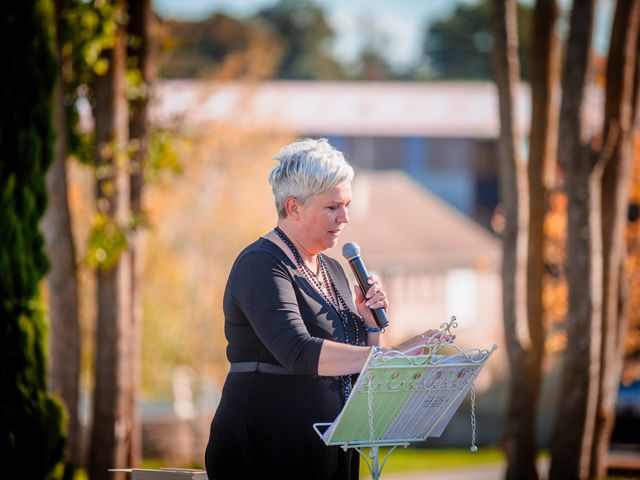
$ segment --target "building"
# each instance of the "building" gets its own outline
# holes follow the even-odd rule
[[[190,127],[215,122],[227,122],[241,127],[294,132],[301,136],[327,137],[333,145],[340,149],[354,166],[368,170],[400,169],[458,210],[488,228],[498,200],[498,182],[496,138],[499,132],[497,95],[492,82],[326,82],[276,81],[253,84],[223,84],[191,80],[164,81],[157,87],[155,120],[164,124],[179,124]],[[529,108],[527,87],[522,87],[519,102],[520,119],[519,128],[526,130]]]

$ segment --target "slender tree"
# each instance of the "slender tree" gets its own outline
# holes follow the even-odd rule
[[[617,2],[612,30],[606,74],[604,139],[613,134],[619,137],[604,168],[601,185],[603,206],[601,230],[603,254],[603,315],[601,329],[600,355],[602,364],[598,381],[598,407],[591,459],[590,477],[603,478],[606,474],[606,457],[615,414],[615,407],[624,351],[624,335],[626,331],[626,317],[620,305],[620,290],[626,247],[625,235],[631,173],[633,162],[633,125],[635,77],[638,61],[638,32],[640,25],[640,0],[626,0]],[[619,130],[619,134],[611,133],[614,129]]]
[[[527,406],[528,402],[522,402],[523,397],[531,400],[531,380],[525,372],[529,372],[531,359],[526,349],[532,342],[528,331],[525,300],[526,276],[528,190],[523,150],[522,133],[518,130],[516,94],[519,83],[519,68],[517,35],[516,0],[494,0],[494,72],[498,91],[500,115],[500,181],[501,203],[505,218],[505,225],[502,233],[503,247],[502,272],[503,298],[503,319],[510,372],[509,393],[504,432],[504,447],[508,462],[507,478],[536,478],[531,411]]]
[[[543,287],[545,265],[544,252],[544,224],[549,190],[554,186],[555,180],[558,118],[559,110],[556,105],[560,95],[559,84],[560,43],[555,32],[555,27],[559,12],[556,0],[537,0],[534,10],[532,61],[530,66],[531,76],[531,121],[529,158],[528,162],[529,208],[529,232],[527,272],[527,314],[529,331],[532,340],[530,350],[531,359],[529,375],[534,389],[531,405],[534,411],[541,378],[541,363],[544,351],[544,320]],[[533,422],[530,428],[534,428]]]
[[[128,110],[125,81],[126,59],[126,28],[124,24],[126,5],[125,0],[114,0],[115,31],[112,48],[104,50],[102,54],[109,67],[104,74],[96,78],[94,86],[95,98],[94,112],[95,124],[96,191],[98,214],[93,234],[93,242],[99,244],[97,258],[101,261],[97,273],[97,314],[94,409],[89,461],[89,473],[92,480],[114,478],[106,469],[127,466],[131,444],[131,400],[132,376],[129,361],[131,357],[131,263],[125,232],[130,222],[130,196],[128,163],[126,154],[128,139]]]
[[[560,45],[555,29],[559,11],[555,0],[538,0],[534,8],[532,36],[532,52],[530,69],[531,85],[531,121],[529,159],[527,164],[529,192],[529,219],[527,269],[527,315],[530,343],[523,346],[527,353],[527,370],[520,372],[520,376],[529,379],[529,401],[524,402],[522,419],[523,442],[517,447],[522,451],[517,458],[526,458],[526,465],[508,465],[507,478],[523,478],[535,468],[535,457],[537,449],[536,434],[536,414],[542,378],[542,362],[545,346],[545,333],[543,297],[545,264],[544,251],[544,227],[549,190],[553,187],[556,158],[558,118],[559,111],[555,104],[559,96],[559,75]]]
[[[50,326],[50,363],[49,380],[51,390],[61,398],[67,409],[69,421],[68,427],[67,469],[71,476],[74,468],[82,465],[80,435],[80,426],[78,412],[80,361],[80,334],[75,250],[67,192],[67,164],[69,153],[65,78],[64,71],[68,66],[68,60],[63,52],[67,34],[63,17],[66,6],[64,0],[55,0],[56,51],[58,62],[58,81],[55,88],[54,100],[54,123],[56,134],[53,162],[47,174],[47,187],[49,202],[42,225],[45,236],[47,251],[51,266],[47,277],[48,297],[48,314]]]
[[[571,13],[570,26],[562,84],[562,97],[559,130],[558,158],[564,171],[568,202],[567,275],[569,294],[569,306],[567,318],[567,343],[552,445],[552,459],[549,476],[551,480],[588,478],[596,412],[598,378],[600,370],[600,352],[599,347],[602,313],[602,256],[600,219],[601,215],[600,183],[605,155],[597,155],[589,145],[583,125],[584,101],[588,77],[594,9],[594,0],[575,0]]]
[[[139,228],[143,222],[143,199],[145,159],[148,149],[148,106],[153,75],[151,44],[151,23],[152,19],[151,0],[129,0],[129,20],[128,24],[129,46],[129,58],[140,75],[140,96],[132,101],[129,128],[130,143],[133,151],[131,160],[130,177],[131,190],[130,195],[131,212],[134,219],[134,229],[131,236],[132,274],[131,287],[132,309],[131,318],[132,322],[131,335],[132,354],[130,360],[132,373],[131,400],[132,423],[131,446],[129,456],[129,466],[138,465],[142,456],[140,419],[138,413],[137,404],[141,381],[141,352],[143,311],[142,304],[142,273],[144,254],[144,237]]]
[[[46,332],[44,316],[39,295],[39,284],[48,267],[43,237],[38,226],[47,204],[45,176],[53,156],[52,97],[56,74],[52,32],[52,4],[43,0],[26,0],[21,2],[3,2],[0,8],[0,43],[3,47],[4,73],[0,79],[0,97],[2,104],[0,111],[0,320],[0,423],[4,427],[0,437],[0,458],[3,478],[47,479],[54,476],[54,468],[64,457],[64,411],[60,403],[46,392]]]
[[[526,269],[526,289],[527,316],[518,320],[519,324],[509,326],[515,329],[509,336],[508,347],[511,372],[510,390],[505,425],[505,444],[508,463],[506,473],[506,479],[534,479],[538,477],[535,465],[536,446],[536,412],[541,381],[541,367],[544,349],[543,303],[542,299],[544,267],[544,222],[548,189],[553,180],[557,131],[557,110],[553,107],[558,85],[559,44],[554,29],[559,10],[554,0],[538,0],[535,5],[532,35],[534,39],[530,70],[532,103],[529,159],[527,164],[529,200],[528,220],[528,251]],[[495,46],[501,46],[502,42],[498,39]],[[506,65],[498,63],[496,70]],[[518,235],[526,235],[527,231],[520,231]],[[496,15],[502,15],[502,11],[496,11]],[[528,402],[522,402],[522,398],[527,398]],[[518,195],[526,195],[525,191]]]

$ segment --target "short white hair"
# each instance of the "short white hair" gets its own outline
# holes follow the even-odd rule
[[[324,192],[341,185],[351,183],[354,175],[353,169],[345,159],[342,153],[331,146],[326,139],[304,139],[292,143],[282,148],[274,158],[279,164],[270,171],[269,179],[273,192],[277,210],[280,218],[286,218],[285,203],[288,197],[294,197],[304,204],[311,196]]]

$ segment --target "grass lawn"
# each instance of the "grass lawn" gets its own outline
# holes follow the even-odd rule
[[[390,456],[383,469],[383,474],[426,470],[433,469],[499,462],[505,458],[500,449],[493,447],[480,448],[475,454],[468,449],[416,449],[398,447]],[[361,457],[361,476],[365,477],[369,475],[369,471]],[[381,463],[389,449],[381,449],[379,457]]]
[[[385,474],[424,471],[433,469],[492,463],[503,461],[504,456],[501,450],[495,447],[482,447],[474,454],[468,449],[427,449],[405,448],[399,447],[391,454],[383,469],[383,479]],[[156,468],[176,466],[167,464],[167,462],[160,460],[145,459],[141,468]],[[369,477],[369,470],[361,458],[360,474],[364,478]],[[74,480],[87,480],[86,472],[81,470],[76,472]],[[380,451],[380,461],[382,461],[389,450],[385,448]],[[179,465],[184,468],[203,468],[202,465]]]
[[[493,463],[503,461],[504,456],[501,450],[495,447],[482,447],[475,453],[470,452],[469,449],[426,449],[404,448],[399,447],[393,452],[385,465],[382,474],[388,474],[406,472],[416,472],[434,469]],[[145,459],[141,468],[156,468],[176,466],[161,460]],[[86,471],[80,469],[75,472],[74,480],[88,480]],[[361,458],[360,473],[362,478],[370,477],[369,470]],[[385,448],[380,450],[380,462],[389,450]],[[203,465],[180,465],[184,468],[203,468]],[[622,477],[607,476],[607,480],[621,480]],[[548,455],[548,452],[541,452],[542,455]]]

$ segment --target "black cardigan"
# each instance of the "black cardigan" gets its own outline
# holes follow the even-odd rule
[[[296,374],[317,374],[319,356],[324,339],[345,342],[344,328],[337,312],[307,280],[287,255],[274,243],[262,237],[240,253],[231,270],[224,295],[225,335],[228,341],[227,358],[231,363],[256,361],[281,365]],[[358,335],[361,345],[366,344],[366,331],[357,316],[347,278],[340,264],[335,260],[323,255],[330,274],[356,321],[350,321],[347,326],[350,340],[354,338],[356,333],[354,324],[358,326]]]

